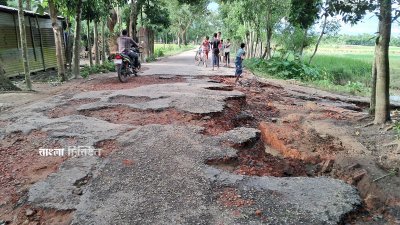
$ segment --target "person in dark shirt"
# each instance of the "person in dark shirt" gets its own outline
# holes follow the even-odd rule
[[[120,53],[123,53],[129,56],[134,61],[134,65],[132,65],[136,68],[138,65],[138,54],[131,50],[131,48],[132,46],[136,48],[140,47],[139,46],[132,38],[127,36],[128,33],[127,30],[123,30],[122,32],[122,36],[118,37],[117,41],[118,45],[118,49]]]
[[[211,42],[212,47],[213,61],[213,69],[214,71],[214,66],[217,66],[219,69],[219,53],[220,53],[219,49],[220,41],[217,36],[217,33],[214,33],[213,38],[214,36],[212,43]]]

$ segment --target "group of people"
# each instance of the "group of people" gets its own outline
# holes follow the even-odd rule
[[[229,38],[225,43],[221,36],[221,32],[213,33],[213,38],[211,41],[207,35],[199,47],[198,52],[197,52],[199,63],[201,59],[207,68],[208,64],[209,53],[211,52],[212,56],[212,67],[213,65],[212,71],[215,67],[219,68],[221,61],[224,62],[226,67],[230,67],[230,61],[231,43]],[[236,53],[235,63],[236,71],[235,70],[236,81],[234,82],[238,82],[240,77],[242,73],[242,62],[244,58],[245,54],[245,44],[241,43],[240,47]]]

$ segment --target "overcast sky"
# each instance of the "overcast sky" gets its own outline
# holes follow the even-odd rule
[[[370,13],[365,16],[363,20],[357,24],[352,26],[349,24],[342,23],[340,32],[338,33],[345,34],[354,35],[366,33],[370,34],[374,34],[377,30],[378,24],[378,20],[376,16],[372,13]],[[400,37],[400,27],[398,22],[394,22],[392,25],[392,35],[395,36]],[[211,2],[208,6],[209,9],[214,11],[218,10],[218,4],[214,2]]]

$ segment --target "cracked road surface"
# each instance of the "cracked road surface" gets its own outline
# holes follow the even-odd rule
[[[13,121],[0,128],[0,135],[2,139],[13,133],[20,132],[27,135],[35,131],[47,132],[48,137],[61,140],[73,138],[77,145],[85,145],[98,146],[99,142],[110,140],[119,148],[103,157],[87,156],[66,159],[57,170],[46,178],[33,184],[26,193],[25,203],[33,208],[71,212],[71,219],[67,223],[76,224],[261,224],[337,224],[348,213],[354,210],[360,203],[360,198],[355,188],[339,180],[326,177],[252,177],[227,172],[207,164],[208,160],[228,158],[235,158],[240,150],[235,144],[252,143],[260,137],[257,127],[239,127],[218,135],[209,135],[204,132],[204,127],[189,123],[195,120],[207,120],[227,109],[229,100],[246,98],[243,93],[235,90],[227,91],[227,86],[197,75],[211,75],[233,74],[233,69],[223,68],[218,71],[210,72],[210,68],[200,68],[194,65],[191,52],[187,52],[149,65],[143,76],[152,76],[156,74],[181,75],[187,79],[183,82],[145,85],[131,89],[91,91],[83,92],[72,95],[62,94],[41,100],[0,116],[0,121]],[[157,124],[153,121],[143,121],[143,124],[115,123],[111,120],[93,117],[89,112],[108,110],[112,112],[121,108],[138,111],[144,114],[151,112],[161,112],[171,109],[194,116],[186,123]],[[85,101],[81,104],[71,104],[75,111],[69,115],[54,117],[48,115],[49,110],[67,105],[70,101]],[[175,68],[185,68],[177,72]],[[134,78],[128,82],[135,82]]]

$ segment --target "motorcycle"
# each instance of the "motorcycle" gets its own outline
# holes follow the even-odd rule
[[[141,67],[141,63],[138,59],[138,64],[136,68],[133,65],[133,59],[130,58],[127,54],[121,53],[117,53],[115,56],[114,61],[115,66],[116,64],[116,69],[118,76],[119,80],[124,83],[128,81],[128,79],[131,75],[138,76],[137,71],[139,71]],[[138,56],[139,57],[141,52],[136,48],[134,48],[130,49],[135,52]]]

